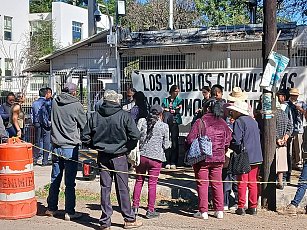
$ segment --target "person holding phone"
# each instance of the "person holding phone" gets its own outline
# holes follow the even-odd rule
[[[172,85],[169,91],[170,96],[166,98],[164,98],[162,102],[162,106],[164,110],[164,122],[166,122],[169,126],[170,133],[172,145],[170,150],[167,151],[166,158],[167,162],[165,168],[168,169],[176,169],[178,161],[179,149],[179,142],[178,144],[179,136],[179,125],[182,124],[182,120],[180,112],[181,108],[182,108],[183,100],[178,96],[180,91],[178,86],[176,85]]]

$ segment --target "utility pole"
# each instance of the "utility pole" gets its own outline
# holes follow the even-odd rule
[[[173,0],[169,0],[169,29],[172,30],[174,29],[173,20],[173,15],[174,15],[173,11],[174,7],[174,3]]]
[[[96,0],[88,0],[88,37],[90,37],[95,34],[96,34],[96,25],[94,13],[96,9]]]
[[[276,117],[273,116],[272,118],[264,117],[263,120],[264,124],[263,137],[263,159],[264,157],[263,166],[263,182],[271,182],[268,184],[264,183],[262,187],[262,207],[268,208],[270,210],[276,210],[276,188],[275,183],[276,175],[276,168],[275,164],[274,159],[276,148]],[[276,11],[277,5],[277,0],[264,0],[264,4],[263,11],[264,15],[263,30],[263,71],[268,61],[268,57],[272,49],[276,39],[277,33]],[[275,100],[275,93],[265,90],[263,92],[263,97],[266,95],[270,95],[272,104],[272,108],[273,114],[276,109]]]

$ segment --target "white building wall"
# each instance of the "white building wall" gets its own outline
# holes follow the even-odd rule
[[[4,75],[5,69],[5,58],[13,59],[13,71],[12,75],[20,75],[23,68],[25,56],[25,49],[27,45],[29,30],[28,16],[29,14],[29,1],[22,0],[11,0],[6,3],[1,4],[0,11],[0,67],[2,71],[2,76]],[[4,16],[12,17],[12,41],[8,41],[4,40]]]
[[[73,68],[82,68],[94,70],[101,71],[111,68],[116,68],[116,64],[115,53],[114,48],[110,48],[110,46],[106,44],[102,43],[93,43],[91,47],[85,46],[73,51],[68,52],[65,54],[52,59],[52,63],[53,71],[66,71]]]
[[[72,23],[73,21],[77,22],[82,23],[82,40],[88,37],[88,9],[79,7],[71,5],[63,2],[52,2],[52,19],[54,23],[54,33],[56,42],[62,47],[65,47],[69,45],[73,44],[72,33]],[[97,23],[97,27],[107,30],[109,29],[109,20],[107,15],[102,15],[101,21]]]

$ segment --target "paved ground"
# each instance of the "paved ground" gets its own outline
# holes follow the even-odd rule
[[[172,179],[172,177],[193,178],[193,173],[191,169],[181,168],[175,171],[163,171],[162,178],[159,183],[158,189],[160,204],[157,209],[161,212],[160,218],[152,220],[143,219],[146,210],[141,209],[140,214],[140,218],[145,223],[141,229],[215,229],[301,229],[306,227],[307,215],[302,214],[297,217],[291,217],[279,215],[275,212],[269,212],[264,210],[260,210],[258,216],[238,216],[232,213],[226,213],[223,220],[218,220],[211,216],[207,221],[192,218],[192,214],[197,210],[195,199],[197,199],[194,181],[180,181]],[[68,230],[73,229],[97,229],[99,225],[100,210],[99,201],[87,201],[83,200],[77,202],[77,210],[85,214],[80,220],[73,222],[68,222],[63,220],[63,210],[57,218],[50,218],[43,215],[46,205],[46,199],[41,197],[38,201],[38,213],[35,217],[28,219],[10,221],[6,220],[0,220],[1,230],[12,229],[16,230],[21,229],[50,229],[54,230],[55,228]],[[51,166],[46,167],[34,166],[36,190],[42,189],[50,180],[50,176]],[[93,181],[84,181],[81,177],[81,172],[78,172],[77,189],[82,190],[86,190],[92,193],[99,193],[99,181],[98,177]],[[114,204],[115,209],[112,220],[113,224],[112,229],[122,229],[123,219],[118,211],[118,207]],[[288,187],[283,191],[278,191],[277,197],[292,197],[296,189],[295,187]],[[194,201],[189,203],[181,202],[177,200],[169,200],[172,198],[179,198],[188,198]],[[131,189],[134,183],[132,178],[130,184]],[[63,209],[63,200],[60,204],[60,209]],[[143,194],[146,195],[146,185],[145,185]]]
[[[180,229],[184,230],[193,229],[272,229],[305,229],[307,220],[307,215],[301,215],[297,217],[291,217],[278,215],[277,213],[265,211],[260,211],[257,216],[238,216],[232,213],[226,213],[223,220],[219,220],[211,216],[206,221],[192,218],[192,214],[195,210],[188,205],[181,205],[177,206],[173,204],[168,207],[162,206],[158,207],[161,214],[160,218],[152,220],[143,219],[145,212],[142,208],[139,219],[143,221],[144,226],[139,229],[150,230],[155,229],[159,230],[170,229]],[[63,212],[56,218],[47,217],[42,215],[45,209],[45,200],[39,200],[39,211],[37,216],[29,219],[9,221],[5,220],[0,220],[0,225],[2,230],[17,230],[21,229],[46,230],[63,229],[67,230],[80,229],[97,229],[99,226],[100,206],[95,202],[78,202],[77,208],[79,212],[83,212],[84,216],[79,220],[75,222],[68,222],[63,219]],[[112,219],[112,229],[122,229],[123,219],[118,211],[118,207],[115,206],[116,211],[114,213]],[[59,207],[63,208],[63,204]]]

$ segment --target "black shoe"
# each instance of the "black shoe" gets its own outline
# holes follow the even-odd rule
[[[136,207],[132,207],[133,212],[135,213],[135,217],[139,216],[138,215],[138,208]]]
[[[239,208],[234,212],[238,215],[245,215],[246,213],[244,208]]]
[[[284,185],[279,183],[277,185],[276,183],[276,188],[282,190],[284,189]]]
[[[154,210],[155,211],[147,211],[146,214],[146,218],[149,219],[156,218],[160,216],[160,213],[159,213]]]
[[[257,215],[257,208],[248,208],[245,212],[250,215]]]

